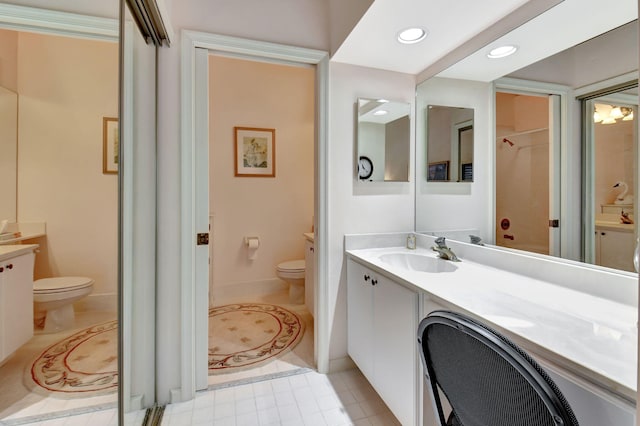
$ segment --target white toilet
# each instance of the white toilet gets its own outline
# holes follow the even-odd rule
[[[305,260],[289,260],[281,263],[277,265],[277,276],[289,284],[289,302],[292,304],[305,304]]]
[[[67,329],[72,327],[74,323],[74,312],[73,303],[91,293],[93,289],[94,280],[86,277],[57,277],[55,278],[45,278],[34,281],[33,290],[34,309],[35,313],[34,321],[38,325],[44,321],[44,333],[52,333]]]

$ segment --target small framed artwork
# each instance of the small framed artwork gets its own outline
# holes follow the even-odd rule
[[[449,161],[444,161],[440,162],[434,162],[428,164],[428,170],[427,181],[449,181]]]
[[[118,120],[117,118],[109,117],[103,117],[103,174],[118,174],[119,154],[119,143]]]
[[[234,127],[235,139],[235,177],[275,177],[275,129],[252,128],[246,127]]]

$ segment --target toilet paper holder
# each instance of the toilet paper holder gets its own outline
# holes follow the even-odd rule
[[[260,243],[259,237],[255,236],[251,237],[244,237],[244,241],[248,248],[252,249],[250,248],[256,249],[259,247]]]

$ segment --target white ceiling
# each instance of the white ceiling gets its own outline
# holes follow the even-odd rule
[[[601,0],[564,0],[563,2],[493,42],[438,74],[439,77],[476,80],[489,82],[604,33],[638,18],[637,0],[619,0],[605,5]],[[519,49],[514,55],[501,59],[489,59],[486,55],[492,48],[507,44],[517,45]]]
[[[527,0],[375,0],[345,41],[332,57],[333,61],[417,75],[456,48],[470,40],[527,2]],[[637,19],[637,0],[618,0],[606,4],[599,0],[564,0],[559,4],[438,74],[442,77],[487,81],[491,81],[602,33]],[[420,26],[428,30],[429,34],[424,41],[411,45],[400,44],[396,39],[397,32],[411,26]],[[515,44],[519,46],[518,52],[510,57],[499,60],[490,60],[485,56],[489,49],[504,44]]]
[[[412,74],[418,73],[456,47],[470,39],[496,22],[501,18],[528,1],[525,0],[375,0],[353,30],[332,57],[333,61]],[[425,40],[417,44],[405,45],[397,41],[398,31],[415,26],[421,27],[430,32]]]

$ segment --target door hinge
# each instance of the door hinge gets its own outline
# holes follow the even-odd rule
[[[555,228],[559,228],[559,220],[557,219],[551,219],[553,220],[549,220],[549,227]]]
[[[198,233],[197,236],[197,245],[208,245],[209,243],[209,233]]]

